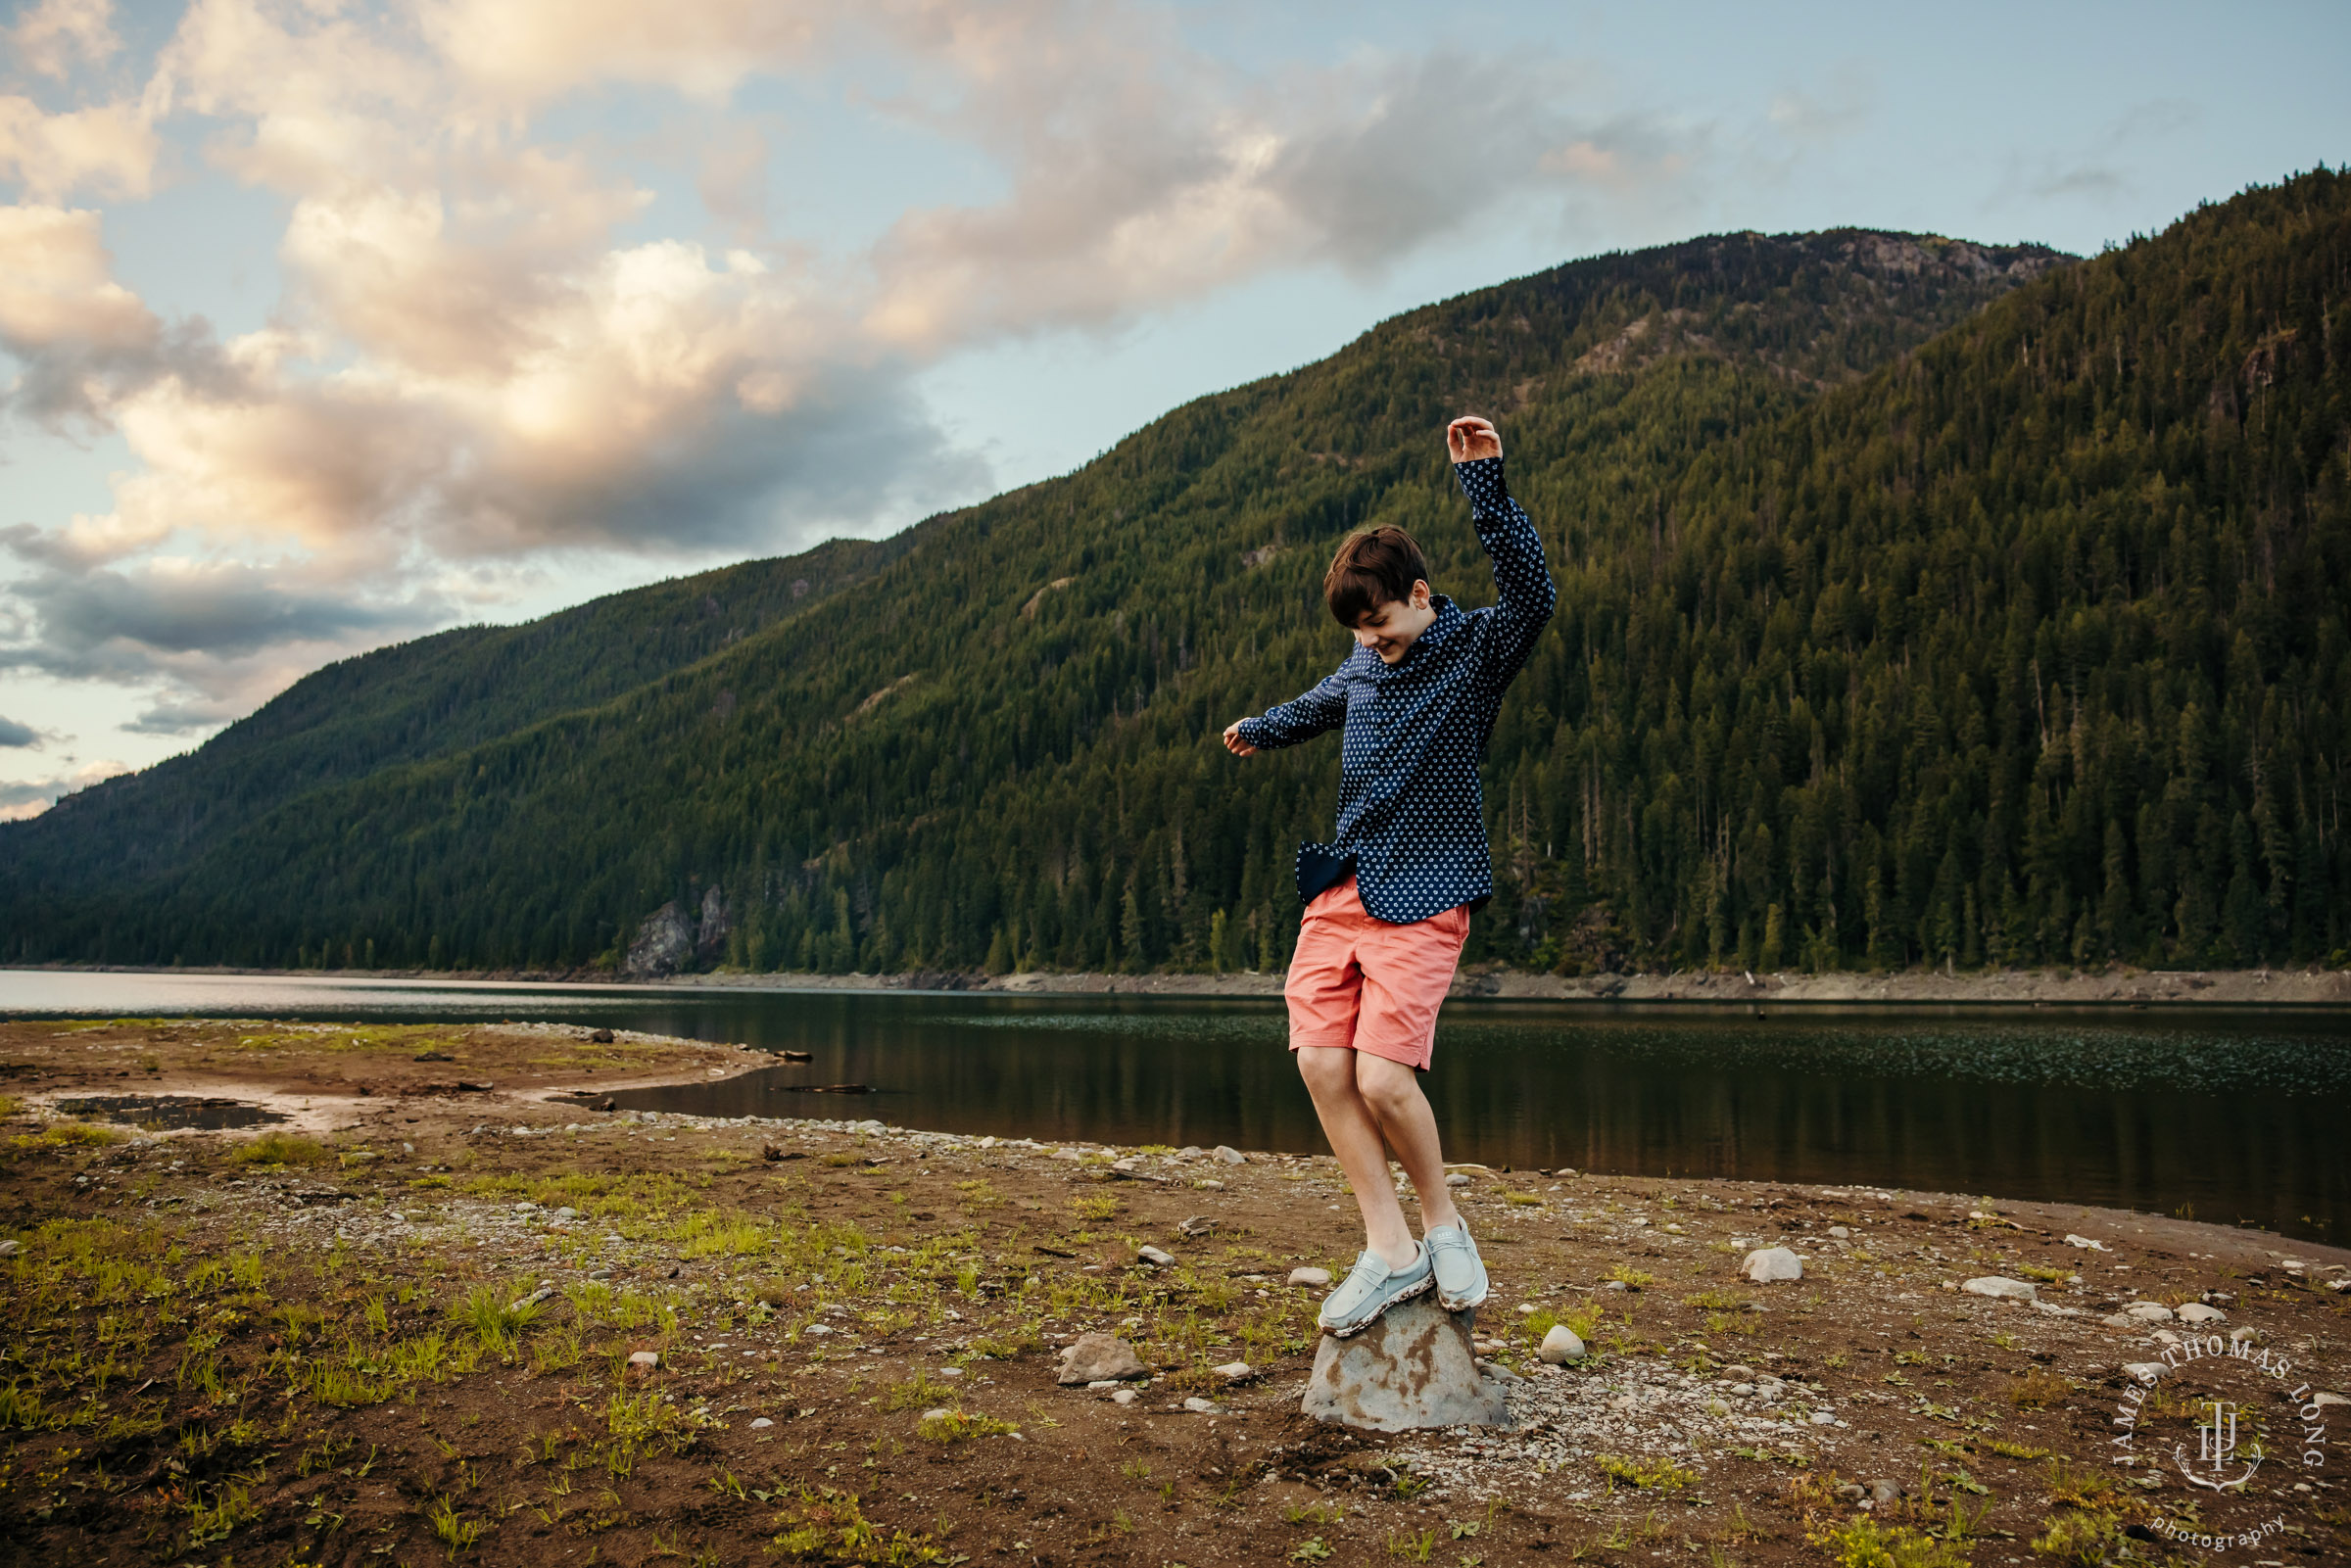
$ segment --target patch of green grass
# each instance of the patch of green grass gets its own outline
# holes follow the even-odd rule
[[[15,1117],[21,1109],[21,1102],[17,1097],[0,1094],[0,1119],[6,1119]]]
[[[1837,1568],[1971,1568],[1971,1561],[1955,1544],[1944,1542],[1900,1525],[1881,1526],[1876,1520],[1864,1517],[1851,1519],[1815,1540],[1815,1544],[1826,1548]]]
[[[460,1328],[469,1331],[482,1348],[510,1360],[518,1346],[519,1333],[537,1317],[540,1305],[515,1298],[512,1290],[493,1283],[475,1286],[451,1314]]]
[[[1631,1290],[1642,1290],[1655,1282],[1654,1276],[1648,1272],[1633,1268],[1627,1264],[1619,1263],[1610,1268],[1603,1277],[1622,1284]]]
[[[457,1513],[453,1499],[445,1494],[436,1498],[427,1515],[435,1539],[441,1542],[452,1558],[460,1552],[471,1549],[483,1534],[484,1526],[478,1522],[465,1519]]]
[[[913,1378],[888,1386],[878,1399],[879,1406],[886,1411],[894,1411],[921,1406],[936,1406],[952,1402],[956,1390],[919,1371]]]
[[[1990,1451],[2000,1456],[2024,1462],[2038,1461],[2051,1456],[2052,1450],[1996,1438],[1987,1440],[1984,1446]]]
[[[49,1123],[36,1135],[15,1137],[12,1141],[19,1148],[37,1148],[106,1147],[124,1141],[129,1135],[119,1128],[98,1123],[74,1120],[57,1120]]]
[[[182,1504],[190,1516],[187,1546],[191,1549],[224,1540],[239,1527],[259,1517],[263,1509],[252,1498],[249,1485],[241,1481],[223,1481],[213,1492],[209,1502],[201,1492]]]
[[[1119,1214],[1125,1208],[1123,1201],[1114,1195],[1103,1193],[1077,1196],[1070,1200],[1069,1208],[1080,1218],[1097,1221],[1108,1220]]]
[[[990,1417],[954,1410],[924,1417],[917,1425],[917,1434],[927,1441],[945,1446],[980,1437],[1013,1434],[1019,1430],[1014,1424]]]
[[[233,1164],[254,1165],[316,1164],[328,1157],[328,1149],[316,1140],[270,1129],[240,1144],[230,1152],[229,1159]]]
[[[939,1545],[930,1534],[915,1534],[875,1524],[864,1516],[858,1496],[828,1488],[802,1487],[772,1493],[753,1491],[753,1496],[775,1507],[785,1528],[770,1544],[787,1558],[870,1565],[874,1568],[912,1568],[964,1561],[964,1557]]]
[[[1681,1493],[1694,1489],[1698,1482],[1697,1474],[1661,1458],[1641,1458],[1623,1455],[1604,1453],[1596,1457],[1596,1465],[1612,1486],[1619,1485],[1637,1490]]]

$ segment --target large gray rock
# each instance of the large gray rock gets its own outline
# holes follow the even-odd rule
[[[1741,1272],[1754,1283],[1788,1282],[1802,1279],[1803,1259],[1785,1246],[1751,1251],[1744,1259]]]
[[[1106,1333],[1095,1332],[1082,1335],[1064,1352],[1058,1377],[1062,1386],[1080,1386],[1098,1381],[1116,1381],[1148,1376],[1149,1370],[1132,1347],[1123,1340]]]
[[[1471,1339],[1475,1312],[1447,1313],[1426,1295],[1398,1306],[1352,1339],[1323,1336],[1301,1406],[1308,1416],[1356,1428],[1388,1432],[1459,1425],[1497,1426],[1510,1421],[1501,1385],[1483,1376],[1475,1362]]]
[[[1960,1287],[1963,1292],[1994,1299],[2010,1299],[2032,1302],[2038,1302],[2038,1291],[2036,1285],[2002,1276],[1979,1276],[1964,1281]]]
[[[664,975],[678,972],[692,958],[695,948],[695,923],[674,901],[666,903],[644,920],[628,949],[622,965],[623,973],[634,975]]]

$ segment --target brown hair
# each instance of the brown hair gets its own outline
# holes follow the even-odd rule
[[[1383,603],[1409,601],[1415,582],[1425,582],[1430,574],[1421,549],[1408,532],[1395,526],[1380,526],[1353,534],[1342,543],[1324,579],[1325,601],[1336,620],[1351,630]]]

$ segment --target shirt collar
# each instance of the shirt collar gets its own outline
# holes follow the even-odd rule
[[[1465,615],[1447,594],[1432,594],[1431,603],[1436,612],[1436,620],[1418,636],[1398,664],[1386,668],[1400,671],[1410,667],[1424,649],[1438,646],[1464,623]]]

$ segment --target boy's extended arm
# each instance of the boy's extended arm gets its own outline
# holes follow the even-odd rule
[[[1489,621],[1483,664],[1487,680],[1505,685],[1519,669],[1554,611],[1557,597],[1538,532],[1526,513],[1507,492],[1502,456],[1456,463],[1456,472],[1472,505],[1474,527],[1491,562],[1500,598]]]
[[[1344,724],[1347,707],[1346,689],[1337,671],[1296,699],[1270,709],[1264,715],[1239,721],[1235,727],[1244,742],[1261,749],[1293,745]]]

